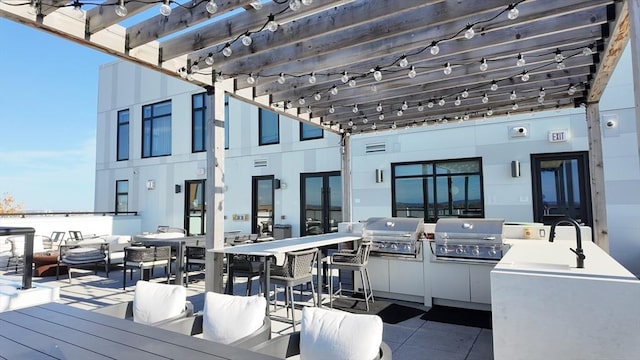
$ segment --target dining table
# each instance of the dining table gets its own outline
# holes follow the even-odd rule
[[[322,293],[322,263],[320,255],[321,249],[334,245],[362,240],[361,234],[345,233],[340,232],[291,238],[232,246],[227,246],[223,248],[207,250],[215,253],[224,254],[228,257],[227,263],[231,263],[229,257],[235,255],[241,255],[257,257],[262,259],[263,265],[263,292],[265,297],[269,302],[270,270],[270,266],[272,259],[283,259],[286,253],[294,251],[298,251],[318,248],[319,255],[316,263],[317,269],[317,304],[321,307]],[[228,277],[227,282],[227,289],[233,289],[233,281],[232,277]]]
[[[171,236],[172,233],[163,233],[161,234],[147,234],[137,235],[133,237],[133,242],[147,246],[171,246],[173,255],[175,253],[175,279],[174,283],[177,285],[183,285],[184,283],[185,261],[186,246],[205,246],[206,240],[204,236]]]
[[[85,360],[98,359],[246,359],[276,359],[272,357],[245,349],[222,344],[119,318],[59,303],[46,304],[0,313],[0,359],[81,359]]]

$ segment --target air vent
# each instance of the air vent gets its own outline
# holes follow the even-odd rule
[[[258,159],[254,160],[254,167],[258,168],[261,167],[267,167],[268,163],[266,159]]]
[[[372,153],[385,152],[386,150],[386,143],[374,143],[370,144],[366,144],[365,147],[365,153]]]

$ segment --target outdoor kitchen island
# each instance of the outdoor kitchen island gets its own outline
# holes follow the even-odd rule
[[[640,309],[637,305],[640,298],[640,281],[631,273],[590,240],[583,241],[585,259],[583,268],[577,268],[576,256],[569,248],[576,248],[576,241],[558,240],[552,243],[538,240],[518,240],[512,242],[510,249],[491,272],[491,288],[494,358],[498,360],[503,359],[637,359],[640,353]]]

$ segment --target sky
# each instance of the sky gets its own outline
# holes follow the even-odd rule
[[[0,18],[0,108],[0,199],[5,193],[12,196],[27,211],[94,211],[95,155],[99,65],[115,61],[114,57],[47,33],[6,19]]]

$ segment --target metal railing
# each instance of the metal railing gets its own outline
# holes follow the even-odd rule
[[[71,216],[86,215],[93,215],[100,216],[113,215],[117,216],[120,215],[131,215],[138,216],[138,211],[115,212],[111,211],[99,212],[90,212],[31,212],[9,213],[0,213],[0,217],[16,217],[25,218],[31,216],[59,216],[61,215],[67,217]]]
[[[24,244],[23,267],[22,289],[24,290],[32,288],[33,267],[32,269],[33,257],[33,250],[35,230],[34,228],[26,227],[0,227],[0,236],[24,235],[25,239]]]

